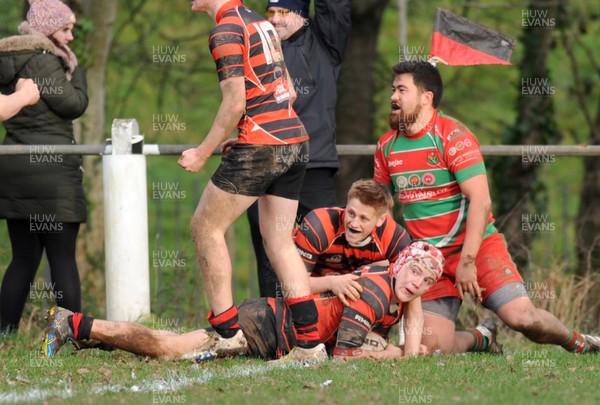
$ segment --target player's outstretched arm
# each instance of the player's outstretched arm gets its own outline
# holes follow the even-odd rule
[[[424,324],[424,319],[420,297],[404,303],[404,326],[405,342],[404,346],[405,356],[417,356],[420,351],[421,342]]]

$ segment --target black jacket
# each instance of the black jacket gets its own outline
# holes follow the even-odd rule
[[[293,106],[305,126],[310,138],[310,151],[308,168],[340,168],[336,149],[335,120],[335,111],[337,100],[337,80],[350,35],[351,28],[350,7],[351,0],[315,0],[315,16],[313,20],[309,20],[309,24],[282,43],[285,61],[297,93],[297,98]]]
[[[66,78],[64,61],[51,52],[56,49],[51,41],[44,37],[32,35],[19,35],[0,40],[0,92],[7,94],[14,92],[18,78],[31,78],[39,85],[41,100],[34,105],[23,108],[17,115],[4,123],[6,130],[4,145],[23,144],[36,151],[36,145],[75,144],[72,120],[82,115],[88,106],[87,87],[85,73],[76,68],[70,81]],[[82,183],[82,157],[75,155],[28,155],[0,156],[0,218],[20,219],[38,222],[85,222],[88,217]]]

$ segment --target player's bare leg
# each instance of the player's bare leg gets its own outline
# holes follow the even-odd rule
[[[560,345],[568,351],[583,353],[595,353],[600,351],[600,339],[595,336],[584,335],[574,330],[568,328],[552,314],[542,309],[536,308],[528,297],[521,297],[506,304],[497,311],[497,315],[502,319],[504,323],[512,329],[520,332],[533,342],[540,343]]]
[[[428,312],[424,312],[424,323],[422,340],[422,344],[428,347],[430,353],[434,353],[437,349],[443,352],[455,352],[455,323],[452,321],[442,316]]]
[[[237,308],[234,304],[232,292],[232,264],[225,238],[225,234],[237,218],[255,201],[256,197],[243,196],[226,192],[215,186],[212,181],[207,184],[191,222],[191,230],[196,249],[197,258],[202,272],[204,286],[212,309],[208,316],[208,320],[215,330],[208,332],[209,340],[197,351],[196,355],[198,359],[241,355],[248,352],[248,344],[239,324]]]
[[[514,330],[519,331],[529,339],[536,343],[561,345],[566,351],[581,353],[596,353],[600,351],[600,338],[596,336],[584,335],[574,330],[568,328],[552,314],[542,309],[536,308],[528,297],[520,297],[509,302],[498,309],[497,314],[507,326]]]
[[[142,325],[130,322],[117,322],[95,319],[93,322],[90,337],[119,349],[133,353],[160,359],[170,360],[179,359],[186,354],[201,346],[206,342],[208,336],[203,329],[183,334],[160,330],[153,330]]]
[[[487,352],[494,354],[502,354],[502,346],[498,344],[496,340],[497,332],[497,325],[492,319],[488,318],[474,328],[467,329],[466,331],[455,331],[455,322],[440,315],[429,312],[424,312],[424,328],[422,338],[422,342],[428,349],[430,354],[438,350],[444,353]]]
[[[511,301],[500,308],[497,313],[501,320],[510,328],[521,333],[534,342],[539,343],[561,344],[569,338],[570,333],[567,327],[560,322],[555,316],[544,310],[536,308],[528,297],[522,297]]]
[[[285,294],[285,298],[295,298],[311,294],[308,279],[308,274],[293,241],[292,234],[295,224],[296,210],[299,203],[295,200],[287,199],[270,195],[265,195],[259,199],[260,229],[263,238],[265,249],[283,287]]]
[[[317,327],[318,314],[311,295],[307,271],[296,249],[292,236],[298,202],[294,200],[270,195],[266,195],[259,198],[259,208],[260,228],[267,254],[282,285],[285,300],[291,311],[294,324],[298,337],[298,350],[290,354],[290,360],[322,361],[327,358],[324,346],[320,342]]]
[[[211,307],[215,314],[220,314],[233,306],[232,285],[232,264],[225,238],[225,234],[237,218],[254,202],[257,198],[228,193],[218,188],[210,181],[206,187],[191,221],[191,232],[195,245],[198,261],[202,272],[205,292],[208,296]]]

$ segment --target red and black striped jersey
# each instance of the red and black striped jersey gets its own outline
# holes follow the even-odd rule
[[[232,77],[244,77],[246,93],[246,112],[238,124],[239,133],[238,138],[240,143],[274,145],[298,143],[309,140],[305,128],[290,104],[290,85],[281,47],[281,42],[274,27],[259,14],[243,6],[240,0],[233,0],[226,3],[219,11],[216,17],[217,25],[211,32],[209,39],[209,46],[215,62],[220,82]]]
[[[389,268],[384,266],[373,266],[369,272],[363,272],[358,282],[363,288],[360,297],[357,301],[351,302],[349,306],[343,306],[338,297],[330,293],[315,294],[314,299],[319,315],[318,328],[320,337],[322,342],[335,345],[340,348],[356,348],[362,346],[369,331],[373,331],[387,339],[390,330],[399,320],[403,311],[402,303],[392,305],[392,301],[395,296],[392,285],[392,277],[389,272]]]
[[[359,299],[348,306],[344,306],[338,297],[331,292],[312,295],[318,312],[318,331],[321,342],[342,349],[351,349],[361,347],[365,342],[368,332],[372,331],[387,339],[392,326],[399,322],[404,310],[402,303],[393,304],[394,293],[393,280],[389,266],[367,266],[360,276],[358,282],[363,288]],[[272,349],[287,352],[294,346],[296,339],[291,313],[283,298],[265,298],[268,304],[273,312],[278,343],[278,347]]]
[[[306,215],[302,222],[294,231],[295,246],[312,276],[320,276],[349,273],[371,263],[387,259],[391,264],[395,261],[402,250],[411,242],[411,238],[403,227],[395,222],[389,214],[382,225],[374,229],[368,242],[361,246],[353,246],[348,243],[344,235],[345,229],[344,222],[345,208],[318,208]]]

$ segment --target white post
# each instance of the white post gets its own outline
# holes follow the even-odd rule
[[[105,213],[106,303],[108,320],[121,321],[135,321],[150,313],[150,296],[148,230],[146,171],[146,158],[141,152],[141,146],[138,123],[135,119],[114,119],[112,126],[112,154],[103,156],[104,205]],[[134,151],[138,154],[132,154],[132,143]]]
[[[398,324],[399,330],[398,328],[399,334],[399,345],[403,346],[405,342],[404,323],[404,316],[402,316]]]

